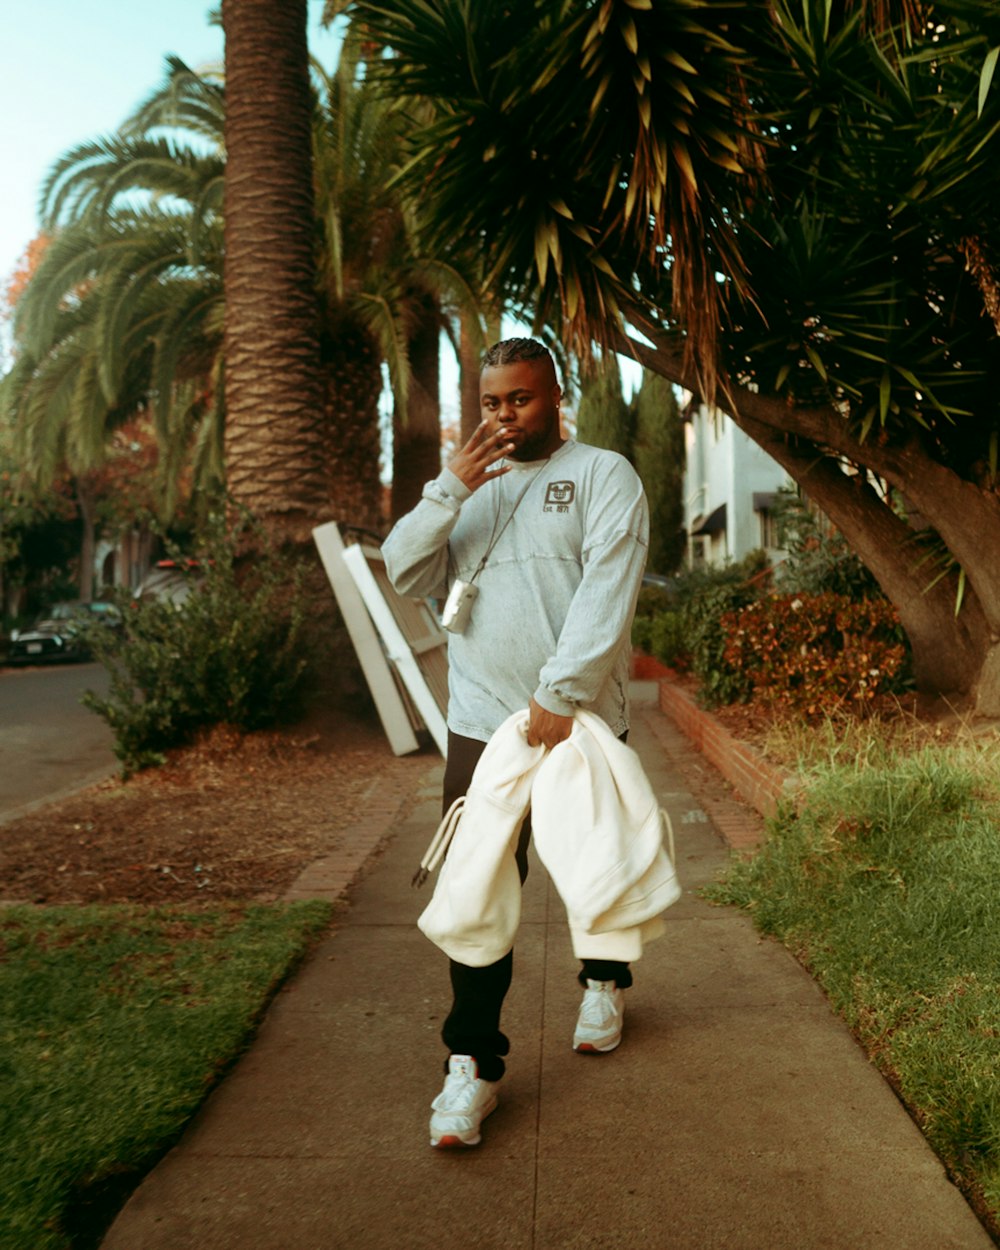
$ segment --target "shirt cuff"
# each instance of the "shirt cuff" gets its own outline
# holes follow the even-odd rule
[[[577,705],[571,701],[563,697],[545,685],[540,685],[536,690],[533,696],[534,701],[547,712],[562,716],[573,716],[576,710]]]
[[[459,477],[449,469],[444,468],[437,478],[426,484],[423,490],[423,497],[453,506],[457,504],[461,505],[471,496],[472,492]]]

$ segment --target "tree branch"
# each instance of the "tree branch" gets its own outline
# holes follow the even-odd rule
[[[833,472],[844,477],[835,459],[839,455],[887,480],[925,518],[966,573],[994,630],[1000,631],[1000,584],[990,552],[994,543],[984,544],[984,535],[1000,535],[1000,496],[964,479],[927,453],[915,436],[902,445],[876,437],[863,442],[855,436],[841,413],[832,405],[802,407],[725,382],[715,400],[750,437],[783,464],[774,447],[788,448],[787,438],[804,440],[810,447],[807,457],[815,486],[815,463],[824,458]],[[630,322],[654,345],[650,347],[622,331],[615,345],[617,350],[671,381],[693,389],[694,380],[685,365],[681,335],[657,328],[637,307],[626,310]],[[845,532],[845,537],[879,576],[858,543]],[[797,482],[800,475],[788,469]]]

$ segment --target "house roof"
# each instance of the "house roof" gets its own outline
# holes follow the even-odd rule
[[[725,531],[727,524],[727,506],[725,502],[716,508],[702,521],[691,530],[691,534],[695,536],[702,535],[711,535]]]

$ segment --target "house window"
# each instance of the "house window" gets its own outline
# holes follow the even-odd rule
[[[765,549],[775,549],[779,547],[778,528],[774,514],[768,509],[763,509],[758,512],[760,527],[760,546]]]
[[[723,436],[724,430],[724,415],[719,408],[715,407],[711,409],[710,418],[714,443],[716,444],[720,442]]]

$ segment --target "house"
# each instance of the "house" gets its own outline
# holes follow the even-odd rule
[[[716,565],[739,560],[754,550],[764,549],[773,561],[781,557],[772,505],[779,489],[795,486],[787,473],[720,410],[692,400],[684,410],[686,447],[686,463],[683,492],[684,506],[684,527],[688,537],[688,565],[694,567],[703,564]]]
[[[116,538],[102,538],[98,541],[95,556],[95,587],[99,592],[113,588],[137,589],[153,565],[155,554],[160,545],[150,530],[145,527],[125,528]]]

